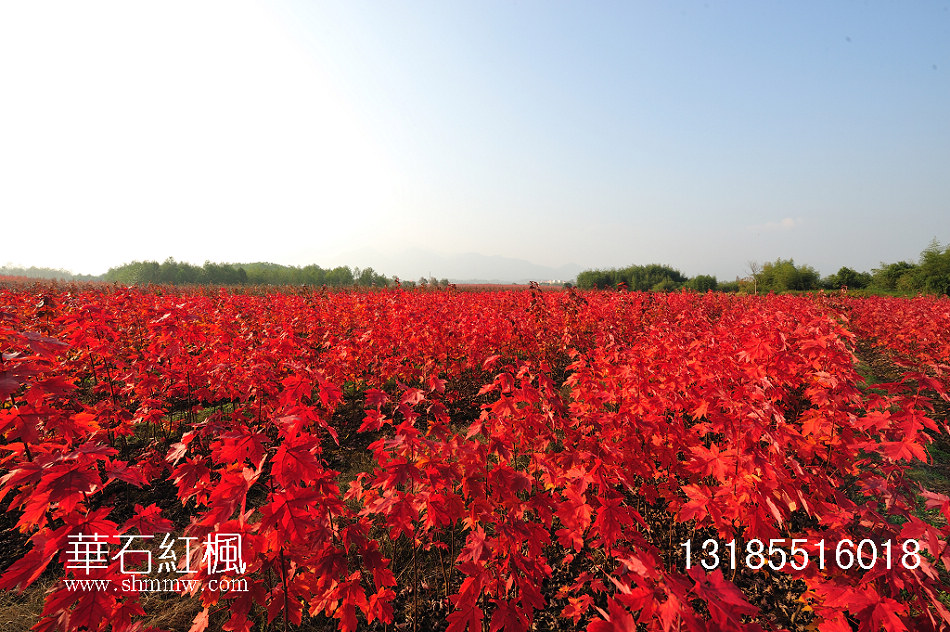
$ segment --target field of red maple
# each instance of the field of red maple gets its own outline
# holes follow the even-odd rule
[[[140,592],[118,588],[126,574],[117,558],[95,569],[72,570],[66,553],[81,535],[97,534],[114,544],[155,533],[193,538],[198,556],[211,533],[240,534],[245,567],[241,573],[197,569],[201,607],[190,630],[313,629],[584,630],[941,630],[950,624],[945,593],[950,575],[950,498],[921,489],[905,475],[947,423],[932,414],[932,398],[947,397],[949,299],[661,294],[522,290],[506,292],[406,291],[327,292],[300,288],[267,294],[242,291],[12,283],[0,287],[0,505],[25,541],[15,559],[0,559],[0,589],[23,590],[43,575],[58,577],[35,630],[133,630],[148,629]],[[906,368],[902,381],[865,387],[854,354],[858,338],[889,353]],[[111,579],[113,590],[69,591],[64,580],[81,578]],[[212,591],[209,580],[247,578],[247,590]],[[937,510],[937,520],[922,521],[920,509]]]

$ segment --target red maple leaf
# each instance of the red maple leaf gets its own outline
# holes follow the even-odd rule
[[[636,626],[633,617],[617,600],[612,598],[608,600],[609,615],[599,608],[597,608],[603,618],[592,621],[587,628],[587,632],[635,632]]]

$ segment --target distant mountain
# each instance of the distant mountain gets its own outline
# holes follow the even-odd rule
[[[482,255],[478,253],[443,254],[416,248],[392,254],[385,254],[372,250],[350,251],[333,258],[349,265],[369,266],[388,275],[398,275],[401,279],[414,281],[422,277],[446,278],[455,283],[527,283],[531,281],[573,281],[583,267],[573,263],[555,267],[539,265],[526,260],[511,257]]]

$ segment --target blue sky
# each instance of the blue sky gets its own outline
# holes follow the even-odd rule
[[[932,238],[950,242],[950,2],[872,2],[588,3],[566,2],[350,2],[89,4],[11,3],[0,6],[0,77],[7,90],[0,106],[0,200],[6,225],[1,262],[95,272],[136,258],[367,265],[409,278],[430,272],[398,267],[402,250],[502,255],[550,266],[575,263],[585,268],[657,262],[671,264],[689,275],[712,273],[725,280],[747,273],[747,262],[791,258],[829,274],[842,265],[868,270],[880,262],[915,258]]]

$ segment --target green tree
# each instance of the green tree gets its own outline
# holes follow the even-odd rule
[[[940,294],[950,294],[950,246],[942,251],[939,244],[935,238],[928,247],[920,254],[919,273],[920,289],[927,293]]]
[[[327,272],[325,278],[325,283],[330,286],[339,287],[350,286],[354,284],[353,270],[346,266],[339,266]]]
[[[576,280],[578,288],[585,289],[605,289],[615,285],[614,279],[611,271],[597,270],[587,270],[579,273]]]
[[[700,292],[715,291],[718,286],[718,282],[716,276],[704,275],[698,275],[688,281],[686,285],[688,288]]]
[[[110,269],[102,278],[107,281],[128,284],[164,283],[169,284],[204,284],[227,285],[249,284],[262,285],[316,285],[351,286],[358,283],[362,285],[387,286],[389,279],[370,268],[360,270],[358,275],[344,265],[329,271],[315,265],[300,267],[261,262],[242,264],[206,262],[200,267],[169,258],[160,264],[154,261],[134,262]]]
[[[651,287],[651,291],[656,292],[668,292],[677,289],[677,283],[673,281],[669,278],[664,278],[658,282]]]
[[[724,292],[735,293],[739,292],[740,288],[740,283],[739,278],[733,281],[729,281],[721,282],[717,284],[717,291]]]
[[[868,287],[872,281],[872,276],[866,272],[858,272],[848,267],[841,267],[838,272],[823,279],[821,284],[824,288],[835,290],[845,287],[852,289],[862,289]]]
[[[677,270],[669,266],[658,264],[650,264],[645,266],[631,266],[623,271],[628,288],[632,290],[643,291],[655,288],[658,284],[662,284],[663,288],[669,290],[676,289],[688,280]]]
[[[677,289],[687,282],[687,278],[677,270],[669,266],[657,264],[632,265],[625,268],[604,270],[589,270],[579,273],[577,277],[577,287],[583,289],[593,289],[618,288],[622,282],[629,290],[638,291],[648,291],[661,284],[664,289]]]
[[[815,269],[806,265],[796,266],[793,259],[784,260],[780,258],[773,262],[766,262],[758,275],[758,285],[761,290],[767,292],[803,291],[817,289],[820,277]]]
[[[376,273],[372,267],[368,267],[361,270],[357,269],[353,272],[356,279],[356,284],[363,287],[384,287],[388,286],[388,279],[382,275]]]
[[[897,290],[901,278],[910,273],[915,273],[918,265],[905,261],[888,264],[881,262],[880,267],[872,270],[872,275],[871,286],[876,289],[885,290]]]
[[[318,265],[313,264],[303,267],[301,274],[303,283],[308,285],[321,286],[326,283],[326,271]]]

